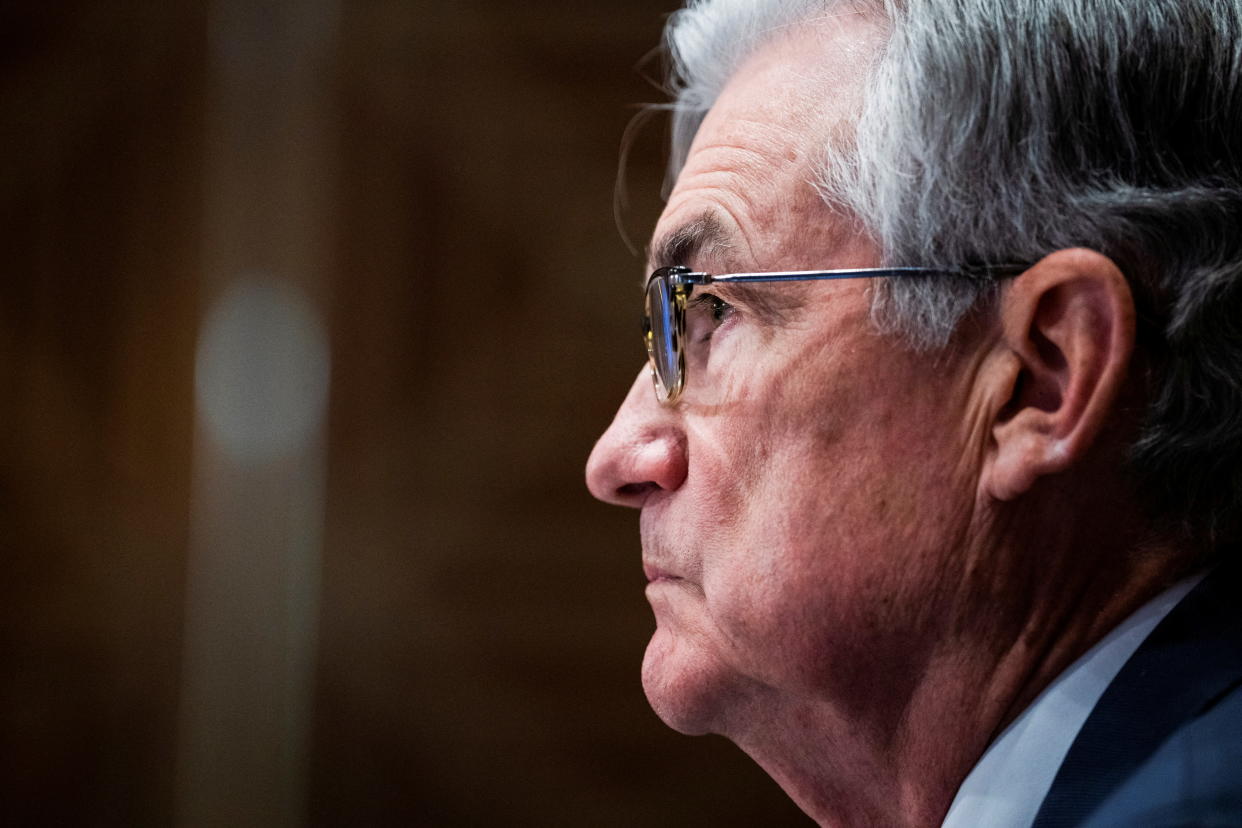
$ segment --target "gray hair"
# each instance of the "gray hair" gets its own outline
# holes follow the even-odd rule
[[[854,0],[848,4],[884,14],[892,26],[889,42],[875,60],[853,142],[846,147],[825,139],[824,162],[815,183],[832,206],[846,210],[878,241],[887,264],[930,265],[1032,262],[1057,249],[1084,245],[1114,259],[1129,279],[1139,313],[1139,346],[1147,374],[1147,410],[1129,458],[1140,489],[1167,530],[1204,545],[1236,539],[1242,526],[1242,217],[1242,0]],[[670,170],[675,177],[703,116],[740,62],[775,32],[829,12],[848,0],[693,0],[670,20],[666,41],[672,58],[673,136]],[[901,336],[915,349],[944,347],[964,316],[996,295],[996,285],[973,278],[885,280],[874,289],[873,317],[881,329]]]

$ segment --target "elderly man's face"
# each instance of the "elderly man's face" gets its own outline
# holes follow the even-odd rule
[[[901,705],[957,615],[958,585],[972,560],[959,541],[968,532],[976,495],[976,466],[969,457],[972,359],[966,347],[934,358],[910,353],[875,332],[869,321],[869,280],[699,288],[719,298],[710,339],[699,338],[683,398],[672,408],[659,405],[644,369],[588,463],[588,483],[600,499],[640,507],[643,557],[657,628],[646,653],[642,677],[650,701],[667,723],[686,732],[720,731],[740,741],[778,704],[806,702],[809,716],[835,716],[861,724],[867,712],[885,718]],[[714,273],[877,266],[877,249],[846,220],[826,207],[811,184],[824,135],[845,135],[859,104],[863,72],[882,33],[874,22],[852,14],[820,32],[801,30],[772,42],[740,68],[706,119],[656,231],[655,250],[674,237],[689,266]],[[832,699],[827,711],[811,699]]]

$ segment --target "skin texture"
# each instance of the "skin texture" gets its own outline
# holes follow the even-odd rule
[[[940,354],[914,354],[872,328],[868,280],[709,288],[729,305],[715,324],[700,325],[685,394],[675,406],[658,405],[645,367],[588,462],[587,485],[602,500],[639,509],[647,594],[658,624],[643,661],[644,690],[662,720],[684,733],[723,733],[759,762],[810,815],[824,825],[935,825],[942,819],[958,786],[994,735],[1072,660],[1181,571],[1171,557],[1133,551],[1156,547],[1114,470],[1128,423],[1121,417],[1134,341],[1134,307],[1126,282],[1110,260],[1090,250],[1055,251],[1018,278]],[[847,136],[861,98],[863,71],[886,34],[882,23],[860,14],[846,13],[774,37],[738,70],[707,117],[655,232],[656,242],[707,217],[722,230],[683,263],[712,273],[878,266],[880,252],[849,218],[827,208],[811,186],[815,144],[825,135]]]

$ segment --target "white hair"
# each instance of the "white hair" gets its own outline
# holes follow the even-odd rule
[[[1242,526],[1242,160],[1242,0],[693,0],[671,18],[666,35],[674,100],[670,171],[675,178],[703,116],[741,62],[780,28],[801,24],[847,2],[885,16],[891,25],[890,39],[875,60],[853,142],[823,140],[823,164],[815,183],[834,206],[846,208],[877,241],[887,264],[952,266],[1035,261],[1052,251],[1075,246],[1091,247],[1115,259],[1130,282],[1139,313],[1139,346],[1148,369],[1148,411],[1130,460],[1140,486],[1167,527],[1206,544],[1237,537]],[[877,324],[922,350],[944,346],[967,312],[997,295],[995,282],[937,277],[877,282],[872,313]]]

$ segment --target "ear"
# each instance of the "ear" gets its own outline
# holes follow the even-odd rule
[[[1049,255],[1014,280],[1001,294],[999,313],[1001,359],[989,360],[986,368],[994,410],[989,412],[993,444],[982,469],[981,486],[993,499],[1012,501],[1029,490],[1040,477],[1061,473],[1078,462],[1091,447],[1122,392],[1135,342],[1135,308],[1129,285],[1115,264],[1102,254],[1084,249],[1065,249]]]

